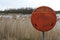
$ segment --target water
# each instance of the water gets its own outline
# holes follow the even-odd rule
[[[57,14],[57,18],[60,18],[60,14]]]
[[[12,15],[0,15],[0,17],[8,18],[12,18],[14,16]],[[32,16],[30,15],[18,15],[17,13],[16,18],[19,18],[20,16],[23,17],[21,16],[25,17]],[[60,14],[56,14],[57,18],[60,18]]]

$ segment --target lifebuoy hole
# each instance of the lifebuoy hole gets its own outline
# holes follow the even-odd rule
[[[53,23],[50,25],[53,26]]]
[[[37,24],[33,24],[36,26],[37,26]]]

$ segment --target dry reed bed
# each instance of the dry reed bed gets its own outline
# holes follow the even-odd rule
[[[17,19],[17,15],[12,15],[12,18],[6,17],[7,18],[3,17],[3,14],[0,18],[0,40],[43,40],[41,39],[42,37],[42,32],[39,31],[34,28],[31,23],[31,18],[30,20],[31,16],[32,15],[26,15],[28,16],[20,15]],[[45,40],[60,40],[60,30],[59,26],[60,28],[59,22],[60,24],[60,20],[58,20],[54,28],[51,30],[47,32],[45,32]]]

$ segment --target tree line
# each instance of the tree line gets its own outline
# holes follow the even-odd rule
[[[16,14],[14,13],[19,14],[31,14],[34,9],[32,8],[22,8],[18,9],[7,9],[3,11],[0,11],[0,14],[4,13],[5,14],[10,14],[8,13],[12,14]],[[55,11],[56,13],[60,13],[60,11]]]
[[[7,9],[3,11],[0,11],[0,15],[2,13],[7,14],[11,13],[9,14],[16,14],[14,13],[19,14],[19,13],[22,14],[31,14],[34,9],[32,8],[22,8],[18,9]]]

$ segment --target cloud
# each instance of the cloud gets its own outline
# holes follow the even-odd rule
[[[35,7],[44,6],[42,5],[48,6],[54,9],[55,10],[60,10],[60,5],[59,7],[60,1],[60,0],[29,0],[29,2],[31,6],[32,8],[32,6]]]
[[[4,9],[13,8],[18,8],[27,7],[31,7],[36,8],[40,6],[44,6],[42,5],[48,6],[54,9],[55,10],[60,10],[60,5],[59,7],[60,1],[60,0],[7,0],[3,1],[5,0],[0,0],[0,9]]]

